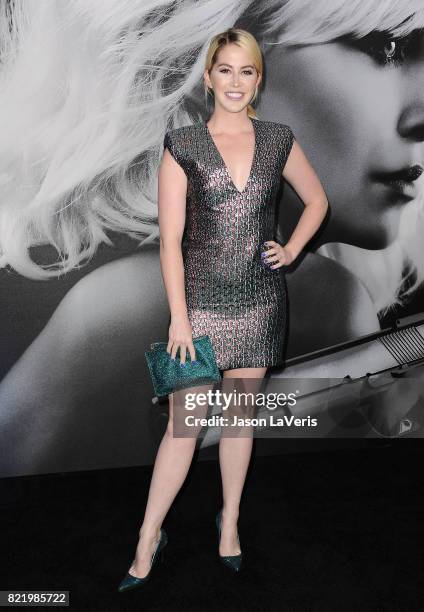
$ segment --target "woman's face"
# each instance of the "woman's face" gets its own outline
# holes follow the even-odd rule
[[[323,183],[331,208],[330,218],[320,242],[344,242],[370,249],[384,248],[397,237],[400,213],[416,196],[424,178],[416,180],[424,163],[424,51],[423,34],[415,31],[405,39],[392,39],[376,31],[359,41],[351,39],[324,44],[287,48],[274,44],[266,54],[266,84],[257,108],[258,116],[270,118],[289,125]],[[289,219],[299,213],[299,203],[293,191],[286,190]],[[406,178],[408,183],[389,183],[397,177],[388,174],[416,166]]]
[[[221,48],[217,54],[216,62],[212,67],[209,74],[206,70],[204,76],[205,81],[208,86],[213,89],[214,94],[215,109],[220,109],[230,112],[241,112],[250,102],[255,92],[255,88],[260,83],[261,78],[253,64],[253,60],[247,50],[235,44],[231,43]]]

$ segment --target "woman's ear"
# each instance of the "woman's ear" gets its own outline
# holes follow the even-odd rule
[[[208,82],[208,72],[209,71],[205,70],[203,75],[205,86],[209,86],[210,87],[209,83]]]

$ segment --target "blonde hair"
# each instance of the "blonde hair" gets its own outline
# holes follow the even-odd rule
[[[207,51],[205,63],[205,70],[210,71],[217,60],[219,51],[228,44],[235,44],[248,52],[251,57],[252,62],[258,74],[263,75],[263,64],[262,53],[258,43],[254,36],[249,32],[243,29],[237,28],[230,28],[214,36],[210,42],[209,47]],[[249,103],[247,107],[247,114],[251,119],[257,116],[254,107]],[[211,91],[204,83],[206,102],[208,95]],[[257,98],[258,89],[257,87],[255,93],[250,102],[253,102]]]

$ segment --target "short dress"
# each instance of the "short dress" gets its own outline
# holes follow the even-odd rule
[[[239,191],[233,181],[205,121],[172,129],[165,134],[164,145],[187,175],[186,219],[182,243],[186,304],[193,337],[209,334],[219,370],[282,365],[286,335],[288,302],[284,266],[273,270],[264,263],[261,256],[264,241],[274,240],[276,220],[276,200],[282,178],[282,173],[294,141],[293,132],[288,125],[270,121],[251,119],[255,135],[255,146],[250,174],[243,191]]]

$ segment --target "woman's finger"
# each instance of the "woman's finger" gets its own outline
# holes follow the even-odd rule
[[[178,343],[174,342],[173,341],[171,352],[171,357],[174,361],[175,360],[177,351],[178,349]]]
[[[180,343],[180,364],[183,368],[185,366],[186,360],[186,346],[188,346],[184,343]]]
[[[191,361],[195,361],[196,360],[196,356],[195,349],[193,342],[192,341],[189,345],[188,343],[188,348],[190,355]]]

